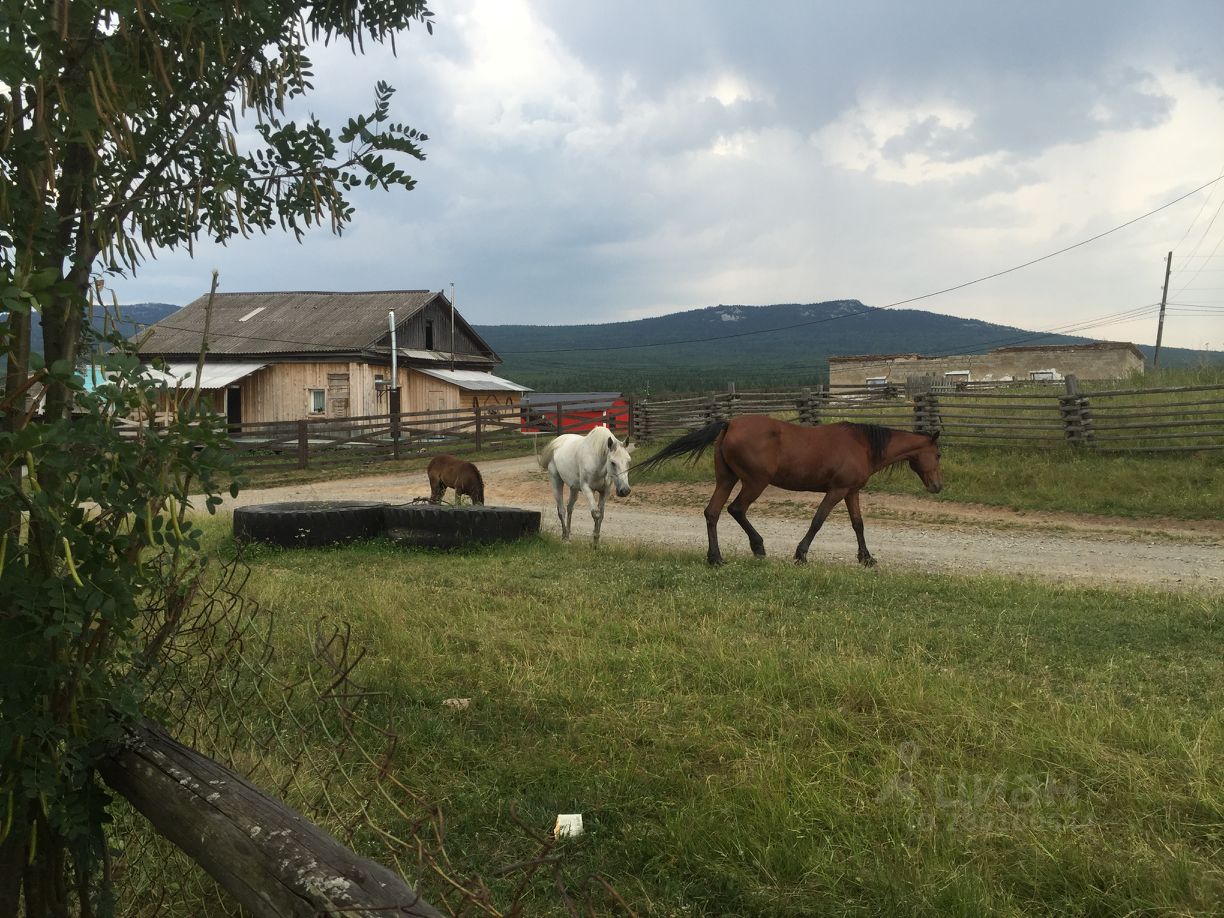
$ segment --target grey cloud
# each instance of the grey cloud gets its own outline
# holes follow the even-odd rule
[[[541,129],[528,140],[511,132],[490,135],[455,110],[450,78],[471,63],[471,50],[442,7],[435,36],[413,35],[400,42],[398,59],[381,50],[362,58],[317,50],[318,91],[308,105],[331,123],[369,104],[375,79],[385,78],[398,88],[393,117],[430,133],[426,161],[407,167],[420,183],[411,194],[360,194],[355,225],[339,241],[320,231],[300,246],[279,235],[223,248],[204,245],[195,263],[173,253],[143,269],[125,298],[185,301],[201,293],[213,264],[221,268],[223,289],[344,289],[458,285],[460,309],[478,322],[600,321],[645,308],[855,297],[882,303],[965,277],[964,253],[935,243],[942,227],[998,229],[1019,221],[1005,200],[983,198],[1041,180],[1030,160],[1050,145],[1079,142],[1105,131],[1157,126],[1170,116],[1172,101],[1149,89],[1149,74],[1171,64],[1220,79],[1221,57],[1203,36],[1224,34],[1224,4],[1171,4],[1119,14],[1115,3],[777,3],[766,8],[703,0],[603,3],[550,0],[537,5],[544,21],[594,82],[594,124],[579,123],[565,102],[533,97],[520,113]],[[945,163],[996,152],[1001,163],[987,171],[915,188],[877,181],[869,174],[825,168],[805,139],[872,93],[903,105],[942,97],[974,113],[974,122],[962,131],[928,119],[887,140],[883,153],[896,160],[914,151]],[[756,98],[727,105],[691,96],[696,77],[736,72],[759,91]],[[744,131],[773,136],[773,144],[743,159],[717,161],[701,154],[719,139]],[[971,270],[1001,268],[1016,254],[1002,247]]]

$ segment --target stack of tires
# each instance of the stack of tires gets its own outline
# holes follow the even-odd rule
[[[234,512],[234,537],[241,542],[258,542],[288,547],[317,547],[386,536],[402,546],[448,548],[518,539],[538,533],[540,526],[540,512],[505,507],[416,504],[393,505],[377,502],[343,501],[313,501],[256,505],[237,508]]]

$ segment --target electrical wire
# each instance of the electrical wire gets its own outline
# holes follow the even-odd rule
[[[1158,302],[1103,315],[1037,331],[1025,331],[1003,337],[970,343],[962,343],[944,353],[925,355],[934,358],[948,357],[992,347],[1017,346],[1054,336],[1062,336],[1129,321],[1155,314],[1159,308]],[[579,370],[590,369],[590,362],[571,363],[554,359],[549,360],[549,367]],[[813,364],[770,364],[767,368],[769,372],[814,369]],[[627,372],[640,372],[660,369],[657,364],[632,364],[618,363],[618,368]],[[889,360],[855,365],[864,369],[889,365]]]
[[[498,352],[504,356],[522,356],[535,354],[566,353],[584,351],[615,351],[729,340],[819,325],[845,318],[850,318],[890,309],[964,289],[1024,269],[1087,245],[1155,215],[1224,180],[1224,172],[1219,176],[1152,210],[1078,242],[1014,266],[967,281],[880,306],[865,307],[858,312],[837,314],[812,321],[722,335],[660,342],[648,342],[635,344],[548,348]],[[317,346],[317,342],[276,337],[216,332],[210,332],[210,337]],[[181,327],[162,322],[155,327],[173,330],[202,333],[200,329]]]

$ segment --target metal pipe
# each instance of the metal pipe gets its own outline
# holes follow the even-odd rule
[[[392,392],[398,388],[397,361],[397,345],[395,316],[393,311],[389,311],[388,316],[390,335],[391,359],[391,376],[390,385]]]

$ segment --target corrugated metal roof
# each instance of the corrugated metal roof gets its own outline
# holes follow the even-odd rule
[[[215,389],[222,388],[268,365],[264,363],[235,362],[231,363],[206,363],[201,374],[200,389]],[[180,386],[184,388],[194,387],[197,367],[195,363],[166,363],[164,372],[147,366],[144,372],[146,376],[164,381],[170,386]]]
[[[1000,347],[992,349],[990,353],[1027,352],[1052,352],[1063,353],[1078,350],[1129,350],[1141,359],[1143,355],[1136,345],[1130,342],[1100,341],[1057,345],[1035,345]]]
[[[397,353],[400,357],[415,360],[449,364],[451,360],[450,352],[431,351],[403,348],[397,348]],[[463,354],[457,354],[454,359],[456,363],[472,364],[491,364],[495,362],[493,358],[479,355]],[[380,355],[385,354],[389,356],[390,348],[375,348],[371,351]]]
[[[501,391],[530,392],[528,388],[512,381],[482,371],[437,369],[418,367],[417,371],[429,376],[450,382],[465,390],[472,391]]]
[[[622,392],[573,392],[569,393],[547,392],[532,392],[530,396],[525,397],[524,401],[539,403],[546,402],[554,403],[559,402],[584,401],[590,402],[609,403],[624,397]]]
[[[215,354],[259,354],[355,351],[370,347],[387,333],[387,311],[395,311],[397,323],[401,323],[442,293],[425,290],[342,292],[309,291],[258,293],[217,293],[214,299],[209,332],[208,352]],[[208,297],[204,296],[152,326],[140,349],[142,354],[190,354],[199,352]]]

